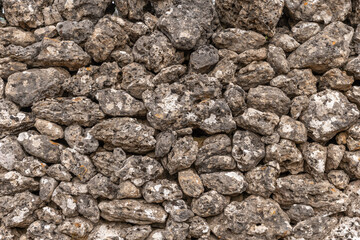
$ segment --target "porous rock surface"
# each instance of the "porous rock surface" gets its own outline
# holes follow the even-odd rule
[[[360,0],[61,0],[0,0],[0,240],[225,240],[360,240],[360,57]]]

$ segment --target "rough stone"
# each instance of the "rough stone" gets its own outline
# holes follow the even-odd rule
[[[19,2],[15,0],[7,0],[3,2],[3,6],[5,14],[6,19],[10,25],[15,26],[19,26],[23,28],[36,28],[40,26],[44,23],[43,15],[41,11],[41,7],[39,3],[43,2],[41,1],[28,0]]]
[[[279,34],[275,34],[275,36],[271,39],[271,43],[278,47],[282,49],[286,52],[292,52],[297,49],[300,45],[296,40],[289,35],[288,34],[284,34],[278,33]]]
[[[49,137],[49,139],[54,140],[60,139],[64,137],[64,132],[62,128],[62,127],[57,124],[41,119],[36,119],[34,126],[42,135],[45,135]]]
[[[316,179],[318,179],[324,176],[325,169],[327,157],[327,148],[318,143],[306,143],[301,146],[303,156],[306,163],[305,170],[309,173]]]
[[[99,142],[89,133],[90,129],[83,129],[81,126],[77,125],[71,125],[65,129],[64,133],[65,139],[69,146],[73,149],[82,154],[89,154],[96,151],[99,145]]]
[[[220,172],[208,173],[200,175],[202,181],[205,187],[209,189],[215,190],[219,193],[225,195],[236,195],[241,193],[245,191],[248,185],[242,173],[240,172],[235,171],[231,171],[229,172]]]
[[[25,154],[19,143],[17,142],[16,137],[15,137],[8,136],[0,140],[0,166],[5,169],[9,171],[13,170],[16,163],[21,161],[25,158]]]
[[[147,90],[152,90],[155,86],[153,82],[153,74],[147,71],[145,67],[142,65],[138,63],[131,63],[122,68],[123,77],[121,87],[131,95],[141,100],[143,92]],[[147,103],[144,100],[145,104]]]
[[[210,191],[205,193],[204,193],[198,198],[197,199],[193,199],[191,206],[193,212],[197,215],[201,217],[205,217],[214,216],[220,214],[228,204],[228,202],[227,198],[213,190]]]
[[[176,182],[170,181],[166,179],[162,179],[160,180],[150,181],[145,184],[142,189],[142,195],[146,202],[151,203],[161,203],[165,201],[171,201],[179,199],[181,199],[183,195],[182,192]]]
[[[256,87],[259,85],[264,85],[270,82],[273,77],[275,76],[275,72],[268,62],[260,61],[254,61],[245,67],[240,69],[236,74],[235,76],[236,78],[235,83],[237,84],[245,90],[250,90],[248,89]]]
[[[175,200],[173,201],[168,201],[164,203],[163,204],[165,211],[170,214],[171,219],[172,219],[177,222],[184,222],[193,217],[194,217],[194,213],[189,209],[184,200]]]
[[[288,116],[284,115],[280,118],[280,121],[277,130],[281,138],[290,140],[295,142],[296,143],[303,143],[307,141],[307,130],[305,126],[302,122],[294,120],[294,119]]]
[[[291,28],[291,30],[293,34],[294,40],[295,38],[297,42],[303,43],[322,30],[318,23],[312,22],[306,22],[300,21]]]
[[[290,67],[288,62],[286,58],[286,55],[283,49],[279,47],[273,45],[269,45],[268,51],[268,55],[267,60],[276,73],[281,74],[285,74],[289,72],[290,71]]]
[[[245,101],[246,99],[246,93],[240,86],[230,83],[227,88],[224,94],[224,97],[226,101],[232,112],[233,116],[237,116],[245,111],[247,105]]]
[[[192,52],[190,56],[190,61],[189,63],[191,71],[193,71],[199,73],[207,73],[219,60],[218,50],[213,46],[211,45],[204,45],[199,47],[196,51]]]
[[[322,88],[330,88],[334,90],[345,91],[350,90],[352,85],[354,81],[354,79],[352,76],[348,76],[345,71],[341,71],[340,69],[336,68],[335,68],[328,71],[321,77],[319,82]]]
[[[287,212],[286,212],[290,219],[294,222],[300,222],[309,218],[313,217],[315,213],[314,214],[314,210],[311,206],[300,204],[293,204]]]
[[[74,218],[69,218],[65,220],[58,226],[57,231],[73,237],[77,237],[79,238],[84,237],[93,229],[93,225],[90,221],[80,217],[76,217]]]
[[[71,40],[78,44],[84,43],[90,36],[92,33],[94,29],[94,24],[89,20],[83,20],[78,22],[76,21],[66,21],[57,23],[56,28],[56,30],[61,38],[64,40]]]
[[[189,169],[178,172],[178,181],[181,188],[184,193],[188,196],[196,198],[200,196],[204,191],[204,187],[200,177],[197,174],[193,169]]]

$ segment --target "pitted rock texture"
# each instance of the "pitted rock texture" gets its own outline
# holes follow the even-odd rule
[[[0,240],[225,240],[350,240],[360,239],[360,42],[360,0],[59,0],[0,0]]]

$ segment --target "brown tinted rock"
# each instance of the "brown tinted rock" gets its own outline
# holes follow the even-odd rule
[[[14,167],[14,169],[24,176],[29,177],[41,177],[45,175],[46,173],[47,165],[33,157],[29,156],[31,157],[26,157],[21,161],[19,161],[15,162]]]
[[[284,1],[282,0],[267,2],[257,0],[253,2],[241,1],[227,1],[221,0],[216,2],[216,7],[219,14],[220,21],[221,21],[225,24],[236,27],[248,29],[253,29],[261,33],[266,35],[273,36],[275,31],[275,27],[280,19],[284,5]]]
[[[166,179],[160,179],[162,180],[158,180],[147,182],[142,188],[142,195],[146,202],[151,203],[160,203],[166,201],[171,201],[179,199],[181,199],[183,195],[182,192],[176,182],[170,181]]]
[[[117,194],[117,199],[132,198],[140,198],[142,197],[140,189],[130,181],[126,181],[124,182],[120,182],[119,187]]]
[[[0,166],[5,169],[9,171],[13,170],[16,163],[22,161],[25,156],[25,154],[21,146],[16,139],[16,137],[14,137],[8,136],[0,140]]]
[[[360,175],[360,164],[359,166],[360,158],[360,151],[351,152],[345,151],[342,161],[340,163],[340,168],[345,170],[351,177],[356,177],[357,179]]]
[[[297,49],[300,45],[296,40],[287,34],[284,34],[278,33],[271,39],[271,43],[278,47],[282,49],[286,52],[291,52]]]
[[[115,0],[115,2],[117,9],[122,16],[127,17],[132,20],[141,20],[144,16],[143,17],[144,13],[143,7],[144,8],[147,2],[146,0],[134,0],[136,1],[127,0],[123,1],[119,0]]]
[[[244,113],[236,118],[235,118],[237,125],[241,127],[250,131],[252,131],[262,135],[270,135],[273,133],[276,126],[279,122],[279,118],[276,114],[268,112],[262,112],[252,108],[247,108]]]
[[[98,224],[89,235],[88,238],[90,240],[105,240],[112,237],[120,237],[125,239],[138,240],[142,240],[144,239],[150,234],[151,230],[151,226],[149,225],[138,225],[132,226],[128,224],[120,223],[107,223],[103,222],[103,223]]]
[[[198,216],[194,216],[196,217],[191,218],[190,222],[189,233],[191,237],[196,238],[202,238],[206,239],[210,234],[210,228],[208,224],[205,219]]]
[[[99,208],[101,212],[101,216],[105,219],[109,221],[118,221],[127,222],[135,224],[141,224],[162,223],[166,222],[167,214],[161,206],[147,203],[141,200],[115,200],[111,201],[104,201],[99,203]]]
[[[314,22],[306,22],[300,21],[291,28],[292,34],[293,32],[293,36],[298,42],[302,43],[304,42],[321,31],[320,25]]]
[[[279,203],[280,205],[285,207],[294,204],[302,204],[309,205],[315,209],[320,211],[333,212],[341,212],[346,210],[346,206],[350,203],[349,202],[348,196],[336,188],[326,180],[316,181],[308,174],[301,174],[297,175],[292,175],[284,177],[277,179],[277,189],[273,195],[273,199]]]
[[[221,83],[230,83],[235,82],[235,73],[237,69],[237,66],[234,62],[234,61],[227,58],[222,58],[217,64],[209,74],[209,76],[217,78]]]
[[[14,0],[7,0],[3,1],[3,5],[5,13],[6,20],[13,26],[19,26],[23,28],[36,28],[43,25],[43,16],[41,10],[41,1],[27,0],[19,2]]]
[[[156,73],[160,72],[160,70],[170,65],[174,62],[175,48],[171,44],[169,40],[159,31],[155,31],[152,35],[148,36],[144,36],[138,39],[135,44],[132,51],[135,61],[144,64],[147,69]]]
[[[145,183],[158,177],[162,174],[164,170],[160,163],[154,159],[146,156],[132,156],[127,158],[123,166],[116,174],[122,181],[129,180],[136,186],[141,186]]]
[[[170,214],[171,219],[172,219],[177,222],[184,222],[193,217],[194,215],[194,213],[189,209],[184,200],[175,200],[173,201],[168,201],[164,203],[163,204],[165,211]]]
[[[277,88],[269,86],[259,86],[255,88],[250,88],[250,89],[247,95],[247,107],[252,108],[265,112],[271,112],[281,116],[282,115],[286,115],[289,111],[291,101],[284,92]]]
[[[188,235],[189,229],[189,224],[188,224],[184,222],[177,222],[170,218],[169,218],[166,223],[166,228],[164,229],[174,236],[174,239],[182,240],[186,240]]]
[[[299,118],[303,111],[307,108],[309,103],[309,99],[307,96],[303,95],[292,98],[292,101],[290,109],[290,113],[292,118],[297,119]]]
[[[230,83],[227,88],[227,89],[224,94],[224,97],[226,101],[232,112],[233,116],[236,116],[244,112],[247,106],[246,101],[245,103],[246,93],[240,86]]]
[[[85,52],[83,50],[79,45],[72,41],[61,41],[54,39],[44,38],[41,44],[39,53],[36,56],[31,63],[35,67],[66,67],[72,71],[76,70],[81,67],[85,66],[89,64],[91,59],[89,55]]]
[[[32,69],[25,71],[13,74],[8,77],[8,81],[6,85],[5,92],[6,97],[10,100],[20,105],[20,107],[29,107],[34,103],[47,97],[53,97],[57,96],[61,94],[61,85],[63,82],[64,78],[70,77],[70,75],[66,70],[57,68],[48,68],[46,69]]]
[[[236,131],[233,138],[233,142],[232,155],[237,163],[237,167],[242,171],[247,171],[255,167],[265,156],[265,145],[261,141],[260,137],[256,134],[252,132],[248,131]]]
[[[17,172],[13,171],[11,171],[4,173],[0,173],[0,196],[10,195],[27,190],[31,191],[35,191],[39,189],[39,183],[32,178],[22,176],[22,175]]]
[[[267,60],[276,73],[281,74],[285,74],[289,72],[290,71],[290,67],[288,62],[286,58],[286,54],[285,54],[284,50],[279,47],[273,45],[269,45],[268,51],[268,55]]]
[[[346,67],[345,65],[345,70],[349,73],[354,76],[355,80],[359,80],[360,78],[360,70],[359,72],[360,58],[358,57],[356,57],[347,62]]]
[[[40,183],[39,196],[42,201],[46,201],[50,200],[53,193],[58,184],[58,183],[55,179],[50,177],[45,176],[41,178]]]
[[[77,217],[73,218],[70,218],[66,219],[58,226],[57,231],[68,235],[74,237],[84,237],[89,233],[90,233],[93,228],[93,224],[88,220],[81,217]]]
[[[39,237],[45,237],[49,239],[54,239],[55,234],[54,231],[55,230],[57,226],[55,224],[47,223],[46,222],[38,220],[29,225],[29,226],[27,230],[27,235],[34,238],[35,239]],[[61,235],[63,234],[58,234]]]
[[[58,33],[57,34],[56,27],[54,26],[45,26],[47,27],[39,28],[33,32],[37,40],[41,40],[46,37],[51,38],[57,37]]]
[[[327,175],[329,182],[333,184],[335,186],[340,189],[345,189],[349,183],[350,179],[348,175],[342,170],[331,170]]]
[[[271,135],[267,136],[263,136],[261,137],[261,141],[266,144],[274,144],[279,143],[280,139],[280,136],[278,132],[275,132]]]
[[[99,151],[98,151],[92,155],[91,154],[91,159],[96,168],[98,172],[110,178],[115,180],[117,179],[116,174],[121,168],[123,165],[126,159],[126,153],[120,148],[115,148],[113,152]]]
[[[325,27],[322,32],[319,33],[297,48],[288,58],[291,68],[306,68],[308,67],[317,72],[323,72],[333,68],[339,67],[346,62],[350,52],[349,45],[354,32],[353,28],[340,22],[334,22]]]
[[[275,201],[257,196],[251,196],[241,202],[234,201],[225,208],[224,213],[229,222],[228,228],[234,233],[238,234],[245,239],[254,235],[260,239],[277,239],[289,235],[292,229],[289,218],[286,214]]]
[[[259,85],[263,85],[269,83],[273,77],[274,77],[275,73],[273,69],[268,62],[260,61],[258,62],[254,61],[245,67],[240,69],[236,74],[236,78],[235,83],[237,84],[245,90],[247,90],[251,88],[253,88]]]
[[[49,223],[53,223],[58,224],[62,222],[63,218],[63,217],[59,211],[52,207],[46,206],[44,207],[39,209],[35,211],[36,214],[40,221],[41,220]]]
[[[78,125],[71,125],[65,129],[65,139],[69,146],[73,149],[77,151],[82,154],[89,154],[96,151],[99,145],[99,142],[89,133],[90,129],[84,129]]]
[[[167,155],[170,151],[172,146],[176,140],[176,132],[170,131],[164,131],[166,132],[161,132],[157,135],[156,139],[155,156],[158,157],[163,157]]]
[[[117,191],[119,190],[119,186],[110,181],[110,179],[106,177],[101,174],[97,174],[89,180],[87,184],[89,193],[95,198],[101,197],[102,198],[113,199],[117,197]]]
[[[60,139],[64,137],[64,132],[62,128],[62,127],[57,124],[41,119],[36,119],[34,126],[41,134],[46,135],[50,138],[48,139],[55,140]]]
[[[204,45],[200,47],[195,51],[190,54],[190,62],[189,62],[191,70],[198,73],[207,73],[219,60],[218,50],[214,47],[211,45]]]
[[[32,44],[36,42],[36,40],[35,36],[32,32],[28,31],[21,30],[20,28],[12,27],[6,27],[4,28],[0,28],[0,44],[5,46],[10,44],[19,45],[23,47],[25,47]]]
[[[198,197],[204,192],[204,188],[201,179],[194,170],[190,169],[185,170],[181,171],[178,174],[178,181],[183,192],[187,195],[191,197]]]
[[[65,167],[60,164],[54,164],[50,166],[49,166],[46,171],[48,176],[52,177],[57,180],[60,181],[69,181],[72,179],[72,175],[70,173]]]
[[[267,198],[275,191],[276,187],[276,180],[280,173],[280,166],[277,162],[273,161],[268,163],[263,166],[259,166],[255,168],[252,169],[245,174],[245,179],[248,184],[246,191],[247,193],[261,196],[265,198]]]
[[[151,127],[148,126],[141,123],[135,118],[112,118],[103,121],[97,124],[91,129],[90,134],[97,139],[111,144],[122,148],[126,151],[137,153],[145,153],[154,149],[156,142],[155,138],[153,137],[155,130]]]
[[[140,101],[136,99],[129,94],[122,90],[110,89],[103,89],[96,92],[96,98],[99,102],[100,107],[104,113],[113,116],[138,116],[145,115],[146,111],[144,104]]]
[[[155,86],[153,82],[153,74],[147,71],[144,66],[138,63],[132,63],[127,65],[122,69],[123,77],[121,87],[131,95],[141,100],[143,92],[147,90],[152,90]]]
[[[262,48],[258,49],[253,49],[247,50],[243,52],[237,56],[237,61],[242,64],[245,65],[247,65],[254,61],[261,61],[266,59],[267,58],[267,54],[268,52],[266,48]]]
[[[177,81],[181,78],[180,77],[184,75],[187,69],[186,66],[182,65],[174,65],[161,69],[161,71],[155,76],[154,76],[153,80],[152,80],[154,84],[158,85],[164,83],[172,83]]]
[[[256,32],[252,31],[248,31],[237,28],[229,28],[222,31],[213,34],[212,39],[216,47],[221,49],[223,48],[237,52],[237,53],[241,53],[247,50],[252,49],[257,49],[265,44],[266,40],[264,36]]]
[[[60,37],[64,40],[71,40],[78,44],[85,42],[92,33],[94,28],[94,24],[89,20],[83,20],[78,22],[76,21],[66,21],[57,23],[56,28],[57,31]]]
[[[327,157],[327,148],[323,146],[318,143],[305,143],[305,144],[301,146],[304,159],[306,163],[305,171],[306,169],[308,173],[309,173],[316,179],[318,179],[324,176],[325,169]]]
[[[200,175],[200,176],[205,187],[209,188],[210,189],[215,190],[219,193],[225,195],[234,195],[239,194],[246,190],[248,184],[247,183],[242,173],[240,172],[234,171],[230,171],[232,172],[217,172],[204,174]]]
[[[342,217],[339,222],[336,226],[332,228],[330,232],[324,239],[325,240],[336,239],[353,238],[355,239],[360,237],[359,232],[360,218],[356,217],[352,218],[348,217]]]
[[[336,90],[343,91],[350,90],[354,80],[352,76],[348,76],[345,71],[342,71],[339,69],[337,67],[326,72],[320,79],[320,83],[323,88],[330,88]]]
[[[289,117],[285,115],[283,115],[280,120],[277,130],[281,138],[288,139],[295,142],[296,143],[303,143],[307,141],[307,130],[305,126],[302,122],[294,120],[294,119]]]
[[[300,204],[293,204],[287,212],[286,212],[290,219],[294,222],[298,222],[302,221],[306,219],[314,216],[314,210],[311,206]]]
[[[316,217],[312,217],[300,222],[294,227],[293,232],[294,237],[306,239],[324,239],[324,235],[326,235],[336,224],[338,220],[334,217],[324,216],[314,216]]]
[[[213,190],[210,191],[202,194],[199,198],[195,199],[193,199],[191,206],[192,210],[195,214],[199,216],[204,217],[214,216],[220,214],[224,209],[228,203],[228,202],[227,198]]]
[[[327,148],[327,153],[326,168],[327,172],[328,170],[337,169],[344,155],[346,149],[345,146],[341,145],[329,144]]]
[[[160,17],[157,25],[160,30],[168,37],[175,48],[183,50],[190,50],[204,41],[203,38],[210,37],[218,21],[216,12],[214,7],[209,0],[198,0],[190,2],[182,0],[175,4],[172,8]]]
[[[360,95],[360,87],[358,86],[354,86],[349,90],[345,93],[345,94],[349,101],[354,103],[358,106],[360,106],[360,100],[359,102],[360,98],[359,99]]]
[[[300,118],[307,128],[310,136],[315,140],[320,141],[327,141],[333,137],[339,132],[345,129],[351,125],[359,116],[359,112],[355,104],[351,104],[343,94],[339,92],[332,90],[326,90],[319,93],[312,95],[309,100],[309,104],[308,108],[304,111]]]

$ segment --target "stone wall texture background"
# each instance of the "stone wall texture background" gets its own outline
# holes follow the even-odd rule
[[[355,240],[360,238],[360,0],[211,0],[0,0],[0,240],[188,240],[192,239],[211,240]]]

